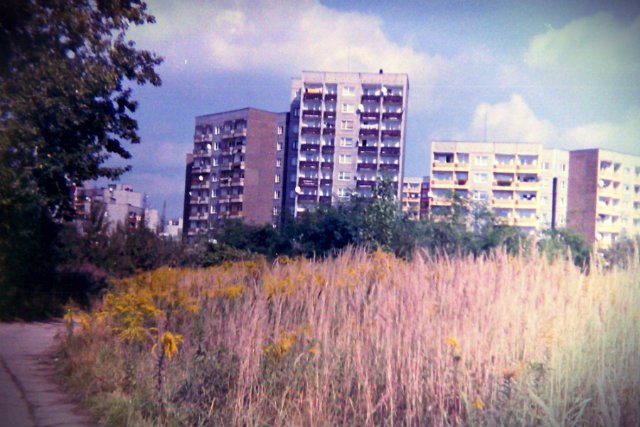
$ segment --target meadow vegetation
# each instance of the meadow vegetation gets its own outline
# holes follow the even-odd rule
[[[163,268],[116,281],[90,311],[69,309],[67,335],[60,349],[61,367],[73,389],[106,425],[183,425],[206,426],[323,425],[508,426],[616,426],[635,425],[640,418],[640,267],[635,256],[623,267],[603,269],[594,264],[587,272],[565,257],[550,257],[535,250],[514,255],[500,249],[483,256],[433,256],[424,250],[405,260],[382,250],[368,251],[349,247],[336,256],[316,260],[282,257],[272,261],[262,257],[200,269]]]

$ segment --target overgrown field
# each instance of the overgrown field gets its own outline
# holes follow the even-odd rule
[[[631,426],[640,423],[640,269],[635,262],[624,270],[601,271],[595,266],[587,276],[563,259],[550,263],[535,253],[517,258],[501,253],[485,258],[428,258],[417,256],[410,263],[386,254],[350,250],[334,259],[316,261],[281,259],[272,264],[261,261],[239,262],[201,270],[162,269],[117,282],[90,313],[69,312],[68,334],[61,348],[61,365],[71,385],[108,425],[353,426],[394,425],[431,426],[495,425],[558,426]]]

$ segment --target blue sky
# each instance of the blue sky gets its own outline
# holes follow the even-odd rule
[[[132,29],[130,35],[140,47],[154,50],[166,58],[158,71],[163,79],[163,87],[136,87],[134,93],[141,106],[136,114],[143,143],[131,148],[133,170],[120,179],[149,195],[150,206],[160,209],[166,199],[168,218],[182,215],[185,154],[191,150],[195,116],[250,106],[276,111],[288,110],[291,77],[298,76],[301,70],[356,71],[408,72],[410,89],[405,167],[407,175],[428,175],[429,142],[435,139],[482,140],[486,116],[488,141],[542,141],[546,146],[569,149],[599,147],[640,155],[640,5],[586,1],[359,1],[256,1],[149,1],[149,10],[156,15],[157,24]]]

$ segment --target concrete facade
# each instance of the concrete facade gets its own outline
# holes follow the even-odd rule
[[[253,225],[278,224],[282,207],[283,169],[285,156],[287,113],[275,113],[252,108],[237,110],[196,117],[193,153],[187,159],[183,234],[190,238],[200,235],[204,235],[221,226],[226,219],[240,219]]]
[[[403,179],[402,188],[402,193],[401,206],[403,214],[408,218],[412,220],[421,220],[421,202],[422,184],[425,178],[419,177],[409,177],[405,176]]]
[[[561,150],[547,150],[539,143],[433,141],[431,150],[430,213],[444,213],[451,203],[451,193],[486,205],[506,224],[517,226],[524,232],[532,232],[551,227],[565,227],[566,221],[569,163],[569,153]]]
[[[295,215],[319,204],[336,204],[348,201],[355,192],[363,201],[372,196],[372,190],[377,179],[386,178],[395,183],[397,196],[401,198],[401,185],[404,169],[404,149],[409,83],[407,74],[384,74],[381,69],[379,73],[329,72],[303,71],[301,77],[292,80],[291,91],[291,121],[287,154],[287,177],[285,189],[285,207],[290,214]]]
[[[605,248],[622,237],[640,234],[640,157],[601,149],[571,150],[570,157],[570,172],[568,206],[568,227],[578,232],[588,241],[595,244],[599,248]]]

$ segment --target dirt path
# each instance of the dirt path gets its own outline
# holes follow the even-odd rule
[[[95,426],[85,411],[79,408],[63,390],[56,381],[52,357],[52,351],[56,334],[64,331],[64,324],[61,320],[43,323],[0,323],[0,427],[90,427]]]

